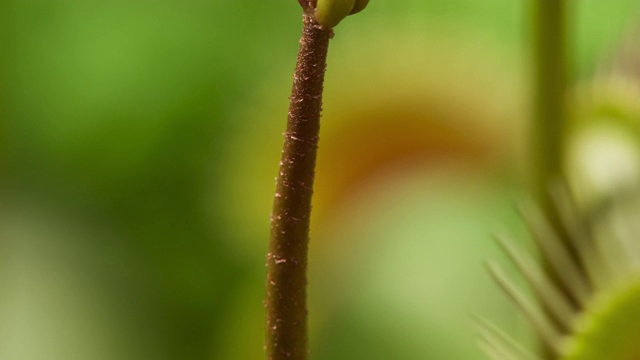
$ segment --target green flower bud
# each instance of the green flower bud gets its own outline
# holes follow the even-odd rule
[[[355,5],[352,10],[350,14],[351,15],[355,14],[365,9],[369,2],[369,0],[356,0],[355,3]]]
[[[327,28],[332,28],[339,24],[342,20],[350,14],[356,4],[356,0],[317,0],[317,4],[315,9],[314,16],[317,22],[321,25]]]

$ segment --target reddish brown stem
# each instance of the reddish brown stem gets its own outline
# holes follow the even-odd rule
[[[270,360],[300,360],[307,359],[308,350],[307,339],[306,278],[312,191],[320,124],[323,86],[329,40],[333,35],[332,31],[320,27],[308,13],[303,19],[304,26],[299,49],[289,110],[287,127],[277,183],[274,205],[271,217],[270,249],[267,259],[266,308],[266,357]]]

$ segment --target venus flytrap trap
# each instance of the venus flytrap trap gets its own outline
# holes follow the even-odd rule
[[[541,209],[529,204],[520,211],[534,239],[540,254],[540,260],[516,247],[516,242],[505,236],[497,237],[498,244],[527,282],[532,295],[526,295],[498,264],[488,262],[488,271],[498,285],[517,306],[534,330],[541,348],[535,351],[525,349],[487,320],[478,320],[480,346],[492,360],[640,360],[640,230],[637,219],[640,214],[640,162],[640,114],[636,104],[640,101],[639,80],[633,72],[615,73],[597,79],[585,98],[583,93],[580,102],[567,103],[568,84],[564,79],[566,58],[564,1],[537,0],[536,37],[535,123],[537,168],[535,185]],[[568,185],[558,186],[547,192],[549,182],[563,175],[567,178]],[[625,85],[619,89],[621,74]],[[571,122],[568,109],[573,109]]]
[[[567,248],[561,240],[557,230],[552,227],[541,211],[530,205],[523,207],[521,212],[534,238],[544,264],[548,264],[548,269],[538,264],[534,257],[516,246],[514,241],[506,236],[497,236],[498,243],[525,279],[532,291],[533,298],[526,295],[512,279],[495,263],[489,262],[487,267],[489,272],[496,282],[518,307],[534,330],[544,350],[539,354],[525,349],[486,320],[478,320],[480,344],[491,359],[529,360],[536,359],[561,360],[634,360],[640,358],[640,274],[638,266],[640,258],[639,251],[628,251],[625,256],[618,256],[621,249],[630,249],[630,242],[638,240],[615,236],[598,236],[596,231],[607,219],[602,212],[595,216],[584,216],[565,189],[555,189],[553,197],[562,226],[562,231],[568,235],[569,243]],[[624,206],[620,200],[613,200],[611,210]],[[553,276],[559,281],[556,285]]]
[[[267,258],[266,306],[266,358],[270,360],[288,359],[293,360],[305,360],[308,356],[306,292],[307,278],[307,259],[311,206],[320,123],[324,78],[329,41],[333,36],[333,28],[349,15],[364,10],[369,0],[316,0],[310,1],[298,0],[304,11],[302,33],[289,109],[287,125],[279,172],[276,181],[276,191],[271,220],[269,251]]]

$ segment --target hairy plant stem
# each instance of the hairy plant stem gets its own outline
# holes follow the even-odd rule
[[[269,253],[267,257],[266,308],[266,358],[270,360],[298,360],[307,359],[308,352],[307,337],[307,311],[306,307],[307,261],[310,216],[317,148],[319,134],[323,87],[329,41],[333,35],[332,30],[321,28],[309,13],[302,18],[304,24],[297,61],[283,148],[272,214]]]

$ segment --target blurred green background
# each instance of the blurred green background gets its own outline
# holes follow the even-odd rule
[[[0,193],[0,360],[134,359],[261,359],[263,349],[263,292],[269,216],[301,25],[299,4],[292,0],[275,1],[171,0],[156,1],[6,0],[0,2]],[[512,208],[526,186],[530,75],[529,2],[508,0],[373,0],[367,10],[338,26],[330,50],[316,186],[309,275],[311,359],[483,359],[475,344],[470,314],[483,314],[525,341],[529,331],[481,268],[484,258],[501,258],[489,235],[500,228],[525,238],[523,227]],[[588,80],[599,60],[613,48],[640,8],[633,0],[585,0],[572,2],[573,80]]]

